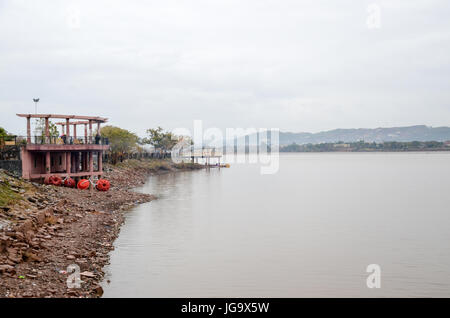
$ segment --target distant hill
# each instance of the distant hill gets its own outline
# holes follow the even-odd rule
[[[314,144],[330,142],[354,142],[362,140],[366,142],[373,142],[396,141],[402,142],[415,141],[445,141],[450,140],[450,127],[438,127],[434,128],[423,125],[417,125],[417,126],[382,128],[368,129],[364,128],[354,129],[338,129],[316,133],[306,133],[302,132],[298,133],[284,132],[280,132],[280,145],[285,145],[294,143],[301,144],[306,144],[310,143]]]
[[[381,128],[367,129],[369,128],[347,129],[337,129],[315,133],[299,132],[300,133],[286,132],[280,132],[279,137],[280,145],[289,145],[295,143],[299,145],[306,144],[334,143],[339,142],[355,142],[364,141],[369,143],[374,142],[378,143],[391,141],[404,142],[419,141],[423,142],[428,141],[437,141],[442,142],[450,140],[450,127],[431,127],[423,125],[416,125],[416,126]],[[251,145],[256,144],[256,138],[255,133],[247,136]],[[245,137],[238,137],[238,144],[245,145]],[[227,138],[226,145],[233,145],[235,140]],[[220,146],[219,142],[216,146]]]

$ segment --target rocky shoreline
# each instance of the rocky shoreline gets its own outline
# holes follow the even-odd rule
[[[103,268],[109,261],[109,253],[113,248],[113,242],[118,235],[124,219],[124,212],[136,205],[153,200],[154,196],[130,191],[146,181],[149,175],[171,172],[199,169],[204,166],[189,164],[175,164],[169,161],[155,160],[140,161],[130,160],[115,166],[105,166],[105,178],[111,181],[112,187],[107,193],[94,190],[81,190],[36,184],[12,177],[4,173],[0,173],[1,195],[14,203],[0,205],[0,297],[101,297],[103,293],[100,283],[104,276]],[[67,269],[72,263],[80,267],[81,288],[67,288],[67,279],[70,274]]]

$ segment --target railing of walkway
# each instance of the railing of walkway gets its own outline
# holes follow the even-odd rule
[[[33,144],[37,144],[41,145],[50,144],[62,145],[67,144],[73,145],[74,144],[88,144],[109,145],[109,139],[105,137],[97,136],[88,137],[84,136],[79,136],[75,137],[62,135],[63,136],[29,136],[31,137],[23,136],[10,136],[0,137],[0,145],[12,145]]]

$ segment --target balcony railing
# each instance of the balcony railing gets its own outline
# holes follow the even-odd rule
[[[43,145],[49,144],[54,145],[83,145],[88,144],[105,145],[109,145],[109,141],[107,137],[95,136],[90,137],[80,136],[75,137],[62,135],[64,136],[29,136],[31,137],[23,136],[10,136],[0,137],[0,145],[24,145],[28,144]]]

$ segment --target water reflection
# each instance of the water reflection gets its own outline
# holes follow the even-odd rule
[[[279,174],[262,176],[257,165],[234,165],[229,169],[188,172],[151,177],[146,185],[138,190],[158,195],[159,199],[138,207],[128,214],[111,256],[111,265],[107,267],[107,277],[112,283],[104,283],[105,297],[125,296],[152,297],[286,297],[343,296],[449,296],[450,278],[450,226],[449,203],[450,155],[445,153],[378,153],[374,154],[282,154]],[[382,288],[377,291],[365,288],[366,266],[372,262],[382,266]]]

